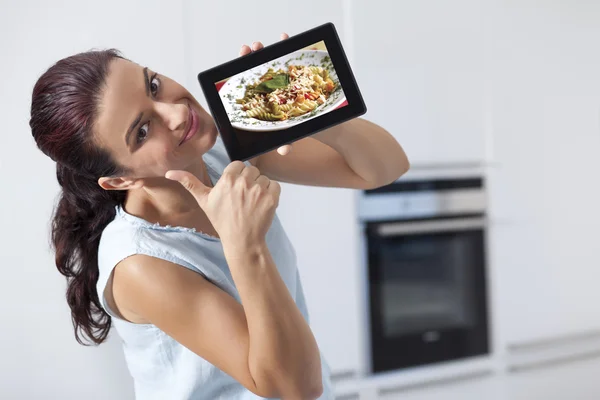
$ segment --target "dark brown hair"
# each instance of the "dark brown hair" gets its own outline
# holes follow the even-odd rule
[[[98,177],[125,175],[128,171],[117,164],[106,150],[97,145],[94,139],[94,126],[98,116],[98,108],[111,61],[117,58],[125,59],[117,49],[108,49],[81,53],[62,59],[50,67],[37,81],[33,90],[29,125],[38,148],[56,162],[56,176],[62,191],[52,217],[51,239],[58,271],[67,278],[66,298],[71,311],[76,340],[81,344],[102,343],[108,335],[111,325],[111,317],[102,309],[96,287],[99,274],[98,265],[98,248],[102,231],[115,216],[115,205],[124,203],[126,191],[107,191],[99,186]]]

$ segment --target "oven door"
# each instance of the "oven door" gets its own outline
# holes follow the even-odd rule
[[[367,223],[366,228],[368,255],[371,336],[371,368],[373,373],[480,355],[489,352],[484,244],[485,218],[477,216],[446,219],[433,219],[414,221]]]

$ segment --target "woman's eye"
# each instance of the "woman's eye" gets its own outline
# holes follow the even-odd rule
[[[160,87],[161,83],[160,79],[155,76],[151,79],[150,88],[150,90],[153,96],[156,96],[156,94],[158,91]]]
[[[136,143],[138,144],[145,140],[148,134],[149,124],[150,123],[145,123],[147,124],[142,125],[138,131],[136,139]]]
[[[149,132],[149,121],[147,123],[141,126],[137,133],[136,142],[138,144],[146,140],[147,136]],[[158,91],[160,88],[161,82],[156,73],[155,73],[150,80],[150,89],[152,96],[156,96]]]

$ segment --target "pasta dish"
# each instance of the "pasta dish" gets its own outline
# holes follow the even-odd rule
[[[280,121],[303,115],[312,111],[325,102],[337,86],[330,77],[327,69],[318,66],[294,65],[289,65],[287,72],[280,68],[277,72],[271,68],[255,82],[246,85],[244,97],[240,99],[236,99],[236,103],[241,105],[247,117],[268,121]]]

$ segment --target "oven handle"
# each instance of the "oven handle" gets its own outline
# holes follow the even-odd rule
[[[381,236],[385,237],[390,236],[406,234],[440,232],[440,231],[447,232],[459,231],[473,229],[480,229],[486,227],[486,220],[482,217],[471,217],[467,218],[446,220],[425,221],[411,222],[406,222],[384,223],[377,226],[377,233]]]

